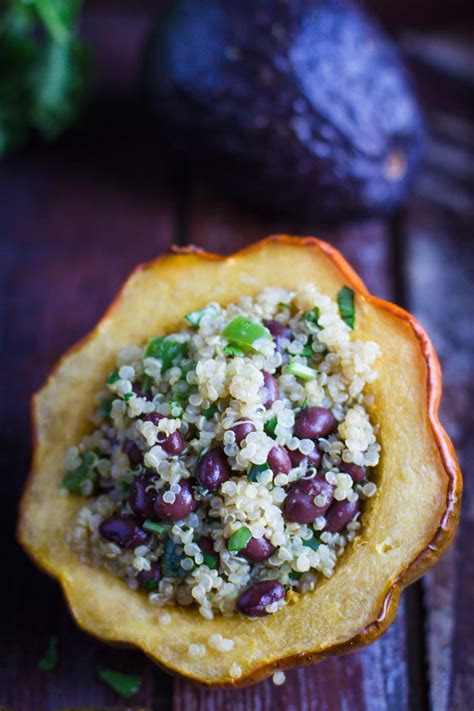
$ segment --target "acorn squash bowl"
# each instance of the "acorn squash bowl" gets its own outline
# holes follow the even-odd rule
[[[377,639],[394,619],[401,590],[425,572],[440,556],[454,536],[459,514],[461,476],[451,443],[439,422],[437,413],[441,390],[440,366],[428,337],[416,320],[400,308],[371,296],[358,276],[334,248],[314,238],[272,237],[228,257],[213,256],[193,248],[177,250],[135,270],[95,329],[61,359],[43,388],[35,395],[33,407],[35,444],[32,470],[22,499],[18,530],[19,540],[33,559],[47,572],[59,580],[76,621],[86,631],[106,641],[137,646],[165,669],[210,686],[235,686],[257,681],[278,669],[315,662],[329,656],[353,650]],[[236,615],[205,620],[195,608],[167,607],[172,623],[161,623],[162,611],[149,603],[145,594],[130,590],[124,582],[110,572],[81,563],[65,542],[65,533],[83,500],[76,496],[62,496],[59,488],[65,450],[87,433],[90,403],[110,369],[116,351],[124,345],[145,343],[149,337],[181,327],[183,314],[215,300],[225,305],[243,294],[255,294],[265,286],[280,286],[291,289],[312,281],[333,299],[344,284],[355,290],[356,317],[355,338],[375,340],[383,351],[376,365],[381,377],[370,386],[375,401],[370,414],[379,428],[382,456],[375,474],[378,493],[364,505],[361,533],[347,549],[331,578],[322,580],[313,592],[292,595],[289,604],[276,614],[255,620]],[[189,643],[205,643],[212,632],[234,640],[234,649],[226,654],[208,648],[205,657],[188,656]],[[242,675],[234,679],[229,670],[237,663]]]

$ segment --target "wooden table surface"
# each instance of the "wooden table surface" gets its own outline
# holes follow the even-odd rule
[[[458,63],[433,61],[432,39],[404,36],[403,45],[415,73],[431,133],[425,163],[405,208],[391,219],[374,219],[329,230],[316,223],[270,221],[231,206],[207,193],[197,176],[186,175],[164,159],[165,150],[154,142],[153,123],[141,114],[133,90],[140,44],[150,23],[151,8],[144,2],[126,10],[119,4],[88,9],[83,30],[98,56],[97,99],[77,128],[52,147],[37,143],[0,163],[0,267],[3,380],[1,403],[2,516],[1,523],[2,611],[0,661],[0,703],[19,711],[49,711],[67,708],[123,708],[126,704],[97,678],[97,667],[107,667],[140,675],[143,684],[130,706],[181,711],[326,711],[349,709],[353,711],[470,710],[474,702],[474,637],[471,614],[474,608],[473,508],[474,274],[474,100],[473,69],[457,41],[450,44]],[[192,243],[225,254],[271,232],[317,234],[341,249],[375,294],[391,299],[414,312],[430,334],[442,359],[445,389],[441,417],[455,443],[465,477],[465,494],[461,527],[454,545],[433,572],[405,592],[396,622],[380,641],[354,654],[288,673],[286,685],[276,688],[270,680],[240,691],[207,691],[168,676],[138,652],[112,648],[86,635],[75,626],[56,583],[37,570],[13,540],[17,504],[30,461],[29,399],[63,351],[95,324],[124,278],[139,261],[155,257],[174,244]],[[41,672],[36,665],[52,634],[59,638],[60,663],[54,672]]]

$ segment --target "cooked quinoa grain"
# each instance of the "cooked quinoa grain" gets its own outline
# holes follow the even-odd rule
[[[338,304],[309,284],[294,292],[269,287],[253,298],[245,296],[225,308],[215,303],[184,316],[186,326],[177,333],[152,338],[144,347],[132,346],[118,352],[115,369],[108,375],[92,418],[95,428],[81,443],[66,452],[63,491],[88,497],[67,534],[69,545],[84,562],[106,568],[124,579],[131,589],[144,591],[152,605],[195,605],[206,619],[236,611],[252,617],[275,613],[285,605],[288,589],[304,594],[316,588],[322,576],[331,577],[340,556],[359,531],[362,501],[377,492],[370,472],[379,462],[380,446],[367,407],[374,399],[365,389],[378,377],[374,365],[380,350],[375,342],[354,341],[350,328],[339,312]],[[231,651],[234,641],[212,634],[206,643],[219,652]],[[205,654],[204,645],[190,644],[189,656]],[[169,622],[169,615],[162,613],[162,624]]]

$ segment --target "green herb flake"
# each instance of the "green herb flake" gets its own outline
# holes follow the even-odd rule
[[[237,346],[245,351],[249,350],[253,351],[255,342],[260,339],[265,338],[270,339],[271,335],[267,328],[243,316],[236,316],[225,328],[221,334],[231,345]]]
[[[294,361],[290,361],[283,369],[284,374],[290,374],[294,375],[299,378],[307,381],[315,379],[317,374],[316,370],[300,363]]]
[[[244,548],[252,537],[252,533],[246,526],[242,526],[241,528],[234,532],[228,540],[227,545],[228,550],[232,552],[238,552]]]
[[[107,669],[99,669],[98,674],[99,678],[107,684],[111,689],[124,698],[129,699],[137,693],[140,689],[141,683],[141,678],[113,670]]]
[[[220,523],[220,518],[216,517],[212,517],[210,515],[207,519],[208,524]]]
[[[320,311],[318,307],[314,307],[311,311],[306,311],[303,316],[304,319],[317,325],[319,325]]]
[[[116,383],[116,382],[120,380],[120,377],[118,371],[112,371],[107,378],[106,382],[108,385],[112,385]]]
[[[278,306],[282,308],[291,309],[291,305],[288,303],[284,302],[280,302],[279,301]]]
[[[308,404],[308,397],[306,396],[303,401],[302,406],[301,404],[301,409],[303,409],[307,408]]]
[[[210,405],[204,412],[206,419],[211,419],[218,411],[218,409],[216,405]]]
[[[142,527],[143,529],[156,535],[161,536],[165,534],[168,528],[166,524],[160,522],[156,522],[149,519],[147,519],[143,522]]]
[[[123,480],[119,482],[118,487],[119,493],[122,499],[128,499],[129,495],[130,495],[131,485],[130,483],[124,480]]]
[[[315,551],[319,550],[320,545],[320,541],[315,537],[313,537],[308,540],[303,540],[303,545],[308,547]]]
[[[237,346],[232,345],[228,345],[223,348],[224,353],[231,356],[242,357],[246,354],[245,353],[243,349]]]
[[[288,576],[291,580],[298,581],[299,581],[302,576],[302,573],[297,571],[291,571],[288,575]]]
[[[77,494],[81,494],[85,482],[91,477],[93,468],[98,460],[97,453],[90,451],[88,451],[81,455],[81,464],[73,470],[66,473],[63,478],[62,484],[69,492]]]
[[[354,291],[350,288],[344,285],[338,293],[337,298],[339,308],[339,312],[342,319],[349,327],[352,331],[354,329],[355,321],[355,314]]]
[[[276,438],[275,431],[278,421],[276,416],[275,416],[270,419],[264,423],[264,430],[265,434],[266,434],[274,439]]]
[[[218,308],[215,305],[211,304],[207,306],[207,307],[190,312],[184,316],[185,320],[193,326],[198,327],[201,321],[204,316],[210,316],[215,317],[219,312]]]
[[[247,479],[252,482],[256,482],[257,480],[258,474],[269,469],[269,468],[268,464],[264,463],[266,464],[257,465],[253,464],[247,475]]]
[[[41,671],[53,671],[57,666],[59,662],[58,645],[58,640],[56,636],[51,636],[48,642],[48,646],[46,652],[43,657],[40,658],[37,665]]]
[[[165,577],[184,577],[191,571],[185,571],[180,564],[184,557],[185,557],[182,552],[182,547],[168,539],[166,543],[161,561],[161,569]]]
[[[152,591],[157,589],[158,587],[158,581],[152,579],[150,580],[145,581],[144,586],[147,591]]]
[[[181,342],[165,337],[157,337],[149,341],[145,349],[144,358],[151,357],[155,358],[161,361],[161,374],[166,373],[173,365],[173,361],[179,357],[183,358],[187,356],[188,352],[188,346],[187,342]]]
[[[217,569],[218,563],[218,561],[217,556],[207,553],[203,553],[203,560],[204,564],[208,566],[208,568],[212,570]]]
[[[133,392],[128,392],[123,395],[123,399],[125,402],[129,402],[131,398],[135,396],[136,394]]]

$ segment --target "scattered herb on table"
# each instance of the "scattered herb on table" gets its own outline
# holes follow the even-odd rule
[[[46,652],[43,657],[40,658],[37,665],[40,670],[45,671],[53,671],[57,666],[59,661],[58,646],[58,640],[56,636],[51,636],[49,639],[48,646]]]
[[[98,674],[99,678],[103,681],[118,694],[124,698],[128,699],[135,695],[139,691],[141,684],[141,680],[139,677],[108,669],[99,669]]]

